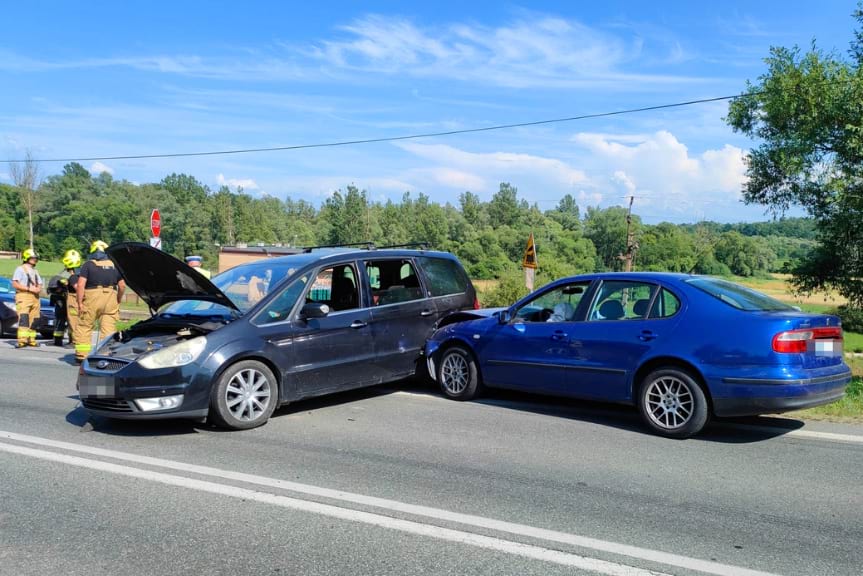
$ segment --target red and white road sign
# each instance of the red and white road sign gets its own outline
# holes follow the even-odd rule
[[[158,209],[154,209],[151,213],[150,221],[150,225],[152,236],[157,238],[160,236],[161,226],[161,220],[160,213]]]
[[[159,249],[161,249],[161,239],[158,237],[151,237],[150,240],[150,246]]]

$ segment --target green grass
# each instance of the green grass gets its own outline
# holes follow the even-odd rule
[[[826,405],[790,413],[792,416],[806,419],[845,422],[863,423],[863,378],[855,375],[846,392],[846,396],[839,401]]]
[[[39,261],[37,269],[45,282],[47,283],[50,278],[63,270],[63,266],[61,262]],[[11,278],[14,272],[15,268],[21,265],[21,261],[14,259],[0,259],[0,276]]]

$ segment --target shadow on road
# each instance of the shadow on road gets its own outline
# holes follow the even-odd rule
[[[533,413],[549,417],[573,420],[647,435],[651,434],[633,407],[591,401],[545,396],[505,390],[487,390],[482,397],[473,402],[502,409]],[[67,422],[83,430],[90,429],[105,434],[123,436],[163,436],[193,434],[200,432],[231,432],[200,421],[186,420],[116,420],[91,416],[79,405],[65,417]],[[742,444],[761,442],[782,436],[788,432],[802,428],[805,422],[792,418],[753,417],[732,419],[714,419],[702,433],[690,440],[719,443]],[[388,395],[401,391],[439,397],[436,387],[414,380],[406,380],[401,382],[337,393],[291,403],[276,410],[271,418],[278,419],[305,412],[311,413],[316,411]]]

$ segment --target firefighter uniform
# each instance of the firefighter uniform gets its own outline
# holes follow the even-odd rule
[[[76,288],[78,301],[78,325],[73,338],[76,360],[81,361],[92,351],[92,334],[95,323],[99,323],[99,338],[103,339],[114,332],[119,316],[119,304],[125,285],[119,273],[103,251],[107,246],[104,242],[96,241],[91,247],[92,257],[81,267]]]
[[[42,286],[42,279],[35,267],[38,257],[34,250],[28,249],[23,252],[23,264],[15,269],[13,276],[13,285],[15,289],[15,303],[18,316],[17,347],[37,346],[37,333],[34,329],[40,316],[40,294]]]
[[[56,322],[54,332],[54,345],[62,346],[68,325],[70,342],[74,342],[74,331],[77,325],[78,314],[75,290],[78,277],[76,269],[81,263],[81,255],[75,250],[68,250],[63,256],[62,261],[65,267],[64,271],[54,277],[49,281],[48,290],[51,302],[55,309]]]

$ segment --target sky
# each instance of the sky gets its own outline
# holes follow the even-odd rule
[[[80,158],[291,146],[428,133],[561,118],[736,94],[763,73],[770,46],[802,45],[845,51],[853,35],[855,1],[591,2],[280,2],[42,1],[4,3],[0,51],[0,160],[17,160],[29,149],[35,158]],[[726,127],[727,103],[719,102],[681,108],[503,130],[349,146],[187,158],[87,161],[84,168],[136,183],[157,182],[172,172],[191,174],[214,190],[223,185],[252,194],[305,199],[319,206],[334,191],[355,184],[377,202],[423,193],[436,202],[457,204],[459,195],[468,190],[488,201],[503,181],[518,187],[520,197],[551,210],[565,194],[573,194],[581,207],[625,204],[627,195],[635,195],[634,211],[647,222],[767,220],[764,207],[741,204],[746,152],[756,143]],[[60,173],[63,162],[41,164],[42,175]],[[9,181],[8,165],[0,162],[0,181]]]

